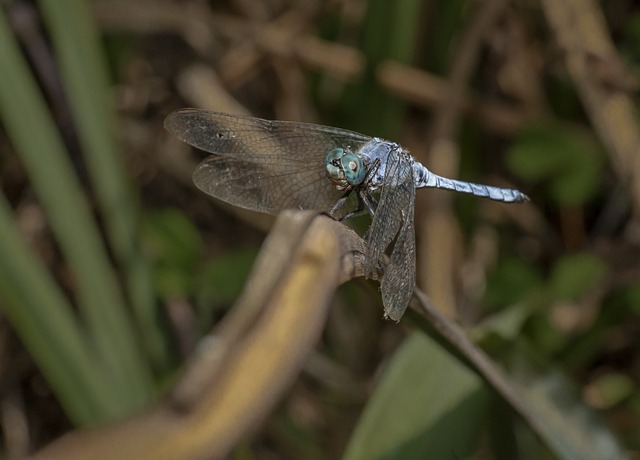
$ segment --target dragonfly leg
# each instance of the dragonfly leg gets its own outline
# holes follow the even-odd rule
[[[330,215],[332,216],[342,207],[349,196],[353,190],[354,189],[349,189],[339,198],[329,212]],[[341,221],[343,220],[352,214],[353,213],[349,213],[348,215],[337,220]]]
[[[368,184],[374,176],[376,174],[381,162],[379,158],[376,158],[372,165],[368,169],[367,173],[363,182],[363,184]]]
[[[367,212],[373,217],[376,208],[378,203],[373,197],[359,190],[357,196],[358,200],[358,204],[357,208],[340,219],[341,221],[347,219],[361,215]]]
[[[358,197],[359,207],[366,206],[368,212],[373,219],[376,208],[377,210],[378,204],[376,199],[368,193],[369,187],[369,183],[373,178],[377,171],[380,165],[380,159],[376,159],[372,165],[369,169],[363,183],[358,190]]]
[[[360,194],[357,195],[358,199],[358,204],[357,208],[353,211],[350,212],[340,219],[339,218],[340,221],[344,220],[360,215],[364,213],[364,206]]]
[[[360,198],[366,207],[369,213],[373,218],[376,208],[377,210],[378,205],[378,201],[372,196],[371,195],[366,193],[361,193]]]

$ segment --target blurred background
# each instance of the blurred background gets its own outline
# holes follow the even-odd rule
[[[416,209],[418,286],[444,314],[464,327],[476,345],[492,356],[539,419],[549,421],[549,434],[540,438],[472,371],[408,322],[385,322],[377,284],[358,279],[337,291],[321,341],[270,416],[235,448],[233,458],[484,458],[640,458],[640,179],[640,139],[637,122],[637,61],[640,56],[640,9],[635,1],[521,0],[266,0],[94,0],[3,0],[0,12],[0,415],[3,458],[22,458],[71,430],[122,419],[163,398],[201,338],[221,320],[239,295],[273,218],[237,210],[204,195],[191,183],[191,172],[206,154],[188,148],[163,129],[163,119],[177,108],[194,107],[337,126],[396,141],[438,175],[521,190],[532,198],[528,204],[508,205],[442,191],[418,190]],[[365,215],[351,223],[362,235],[370,222]]]

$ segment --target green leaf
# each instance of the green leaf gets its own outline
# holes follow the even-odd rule
[[[0,87],[0,116],[7,133],[29,176],[32,185],[46,213],[60,248],[74,277],[77,305],[95,349],[100,357],[94,362],[106,367],[112,384],[104,386],[112,393],[103,397],[118,402],[110,413],[103,414],[105,418],[116,412],[121,414],[128,409],[141,406],[149,400],[153,392],[149,367],[144,359],[128,313],[124,296],[108,257],[106,249],[63,142],[36,82],[11,33],[2,9],[0,9],[0,66],[3,70],[3,83]],[[55,7],[65,12],[70,5],[57,3]],[[50,336],[51,341],[64,339]]]
[[[514,304],[491,315],[481,322],[478,326],[473,328],[472,333],[473,337],[479,340],[483,340],[492,335],[497,335],[501,340],[509,341],[517,339],[522,330],[523,326],[532,313],[532,309],[523,302],[522,303]]]
[[[558,134],[557,130],[545,125],[538,125],[525,130],[515,141],[511,146],[507,154],[506,161],[508,166],[514,173],[527,180],[538,181],[552,176],[563,169],[566,163],[565,152],[574,146],[567,146],[567,139]]]
[[[608,373],[598,377],[590,386],[592,391],[598,397],[598,407],[605,408],[609,408],[634,395],[636,391],[636,387],[634,381],[627,375],[619,373]]]
[[[193,223],[180,211],[176,209],[163,209],[149,213],[145,216],[142,228],[144,247],[149,257],[156,262],[179,267],[184,270],[192,270],[199,259],[202,249],[202,243],[200,235]]]
[[[531,292],[542,285],[543,281],[542,277],[533,265],[512,257],[501,259],[496,269],[490,276],[484,298],[484,304],[490,308],[494,309],[503,308],[521,301]]]
[[[0,309],[33,357],[69,416],[76,424],[93,424],[107,417],[114,417],[126,410],[113,387],[108,371],[102,364],[90,340],[84,332],[71,304],[44,265],[35,255],[23,240],[4,195],[0,193],[0,289]]]
[[[626,54],[627,60],[629,62],[637,62],[638,56],[640,56],[640,14],[635,13],[629,16],[624,27],[625,31],[624,40],[621,44],[622,51]]]
[[[549,288],[552,299],[561,300],[575,300],[587,290],[591,286],[607,273],[607,267],[599,258],[589,253],[579,253],[577,254],[567,255],[559,259],[552,271],[549,282]]]
[[[570,206],[584,203],[594,196],[598,188],[602,166],[599,157],[590,157],[586,149],[580,156],[576,155],[574,163],[574,167],[567,168],[569,171],[551,182],[550,188],[552,195],[556,197],[558,203]]]
[[[622,289],[622,296],[624,300],[624,304],[629,306],[629,310],[637,314],[640,314],[640,284],[632,284]]]
[[[472,453],[486,420],[488,393],[479,377],[463,365],[425,335],[414,334],[398,350],[369,402],[351,439],[345,456],[345,460],[376,459],[386,459],[465,458]]]
[[[153,277],[156,291],[165,299],[188,296],[193,292],[194,278],[200,258],[202,243],[200,235],[192,222],[187,219],[182,212],[176,209],[165,209],[146,214],[142,228],[144,246],[149,258],[154,262]]]
[[[531,126],[524,130],[512,145],[506,157],[509,168],[516,174],[529,181],[546,183],[551,197],[560,205],[573,206],[582,204],[591,198],[597,191],[604,156],[600,145],[591,133],[577,127],[556,121],[547,121]]]
[[[213,313],[223,307],[227,307],[237,299],[242,291],[245,282],[253,266],[258,252],[252,248],[237,250],[214,258],[199,269],[195,277],[194,286],[197,307],[199,312],[200,323],[205,325],[204,330],[208,329]]]

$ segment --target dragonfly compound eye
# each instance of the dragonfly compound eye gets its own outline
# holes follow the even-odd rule
[[[324,160],[326,174],[331,182],[337,190],[344,191],[349,189],[351,185],[345,176],[345,172],[341,160],[344,156],[344,149],[340,148],[335,148],[328,153]]]
[[[364,181],[366,172],[362,159],[355,154],[349,153],[340,158],[342,169],[349,184],[353,186],[361,184]]]
[[[335,164],[335,162],[344,156],[344,149],[340,148],[334,148],[334,149],[330,151],[327,155],[324,160],[325,167],[329,166],[331,164]]]

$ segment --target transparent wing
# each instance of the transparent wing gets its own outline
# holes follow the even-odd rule
[[[365,261],[365,275],[370,277],[389,245],[396,239],[389,262],[385,269],[381,286],[386,315],[397,322],[405,311],[415,287],[415,248],[414,223],[415,187],[412,162],[408,154],[399,149],[391,151],[387,159],[387,165],[379,202],[369,231]]]
[[[386,315],[392,320],[399,321],[404,313],[414,292],[416,280],[414,213],[415,205],[407,208],[403,217],[403,221],[391,254],[389,263],[385,270],[381,285],[383,303]]]
[[[165,127],[183,141],[193,146],[213,154],[198,165],[192,177],[196,186],[206,193],[234,205],[266,213],[275,214],[286,208],[329,210],[342,194],[333,187],[327,178],[324,167],[324,158],[335,147],[347,148],[356,151],[372,138],[347,130],[312,124],[282,121],[272,121],[251,117],[193,109],[185,109],[170,114],[165,121]],[[340,209],[345,213],[352,210],[348,203]]]

